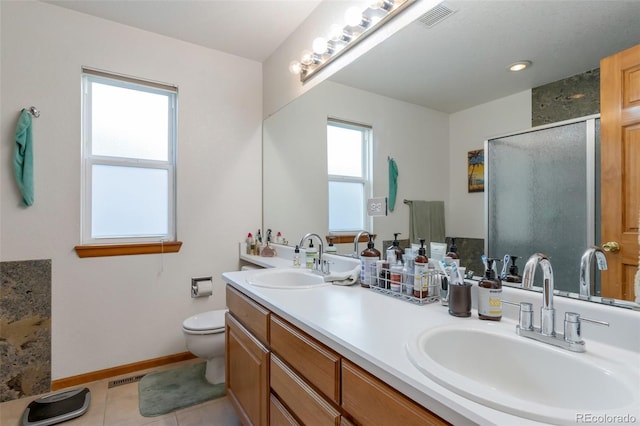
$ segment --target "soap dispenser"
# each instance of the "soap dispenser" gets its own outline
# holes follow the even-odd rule
[[[484,277],[478,282],[478,314],[480,319],[497,321],[501,320],[502,314],[502,282],[497,277],[492,265],[498,259],[486,258],[486,268]]]
[[[328,247],[327,247],[325,252],[328,254],[337,254],[337,249],[334,245],[333,243],[334,237],[333,238],[332,236],[327,238],[329,242]]]
[[[457,251],[457,247],[455,243],[455,238],[451,237],[451,244],[449,250],[446,254],[445,256],[449,257],[452,259],[460,259],[459,255]]]
[[[426,298],[429,294],[429,279],[428,270],[429,260],[426,255],[426,250],[424,246],[425,242],[425,239],[419,239],[421,245],[418,250],[418,254],[414,260],[414,273],[413,296],[419,298]]]
[[[374,246],[373,236],[369,233],[369,240],[367,244],[367,248],[360,253],[361,270],[360,279],[361,286],[367,288],[372,284],[372,278],[376,276],[376,264],[380,257],[381,253]]]
[[[512,283],[522,283],[522,277],[519,273],[519,272],[518,268],[516,264],[516,260],[518,259],[518,256],[510,256],[511,265],[509,267],[509,272],[506,277],[505,281]]]
[[[306,253],[306,257],[305,261],[306,263],[306,267],[309,269],[313,269],[315,260],[316,259],[318,258],[318,252],[314,245],[313,244],[313,240],[309,238],[309,242],[308,247]]]
[[[390,265],[394,264],[399,261],[402,262],[403,258],[403,250],[399,246],[399,242],[397,238],[400,233],[394,233],[394,239],[391,246],[386,249],[386,258]]]

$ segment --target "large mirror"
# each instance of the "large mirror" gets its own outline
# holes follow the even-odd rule
[[[371,218],[370,230],[378,235],[376,248],[383,249],[381,241],[392,239],[395,232],[401,232],[401,238],[409,238],[409,208],[403,200],[440,200],[445,202],[446,236],[483,241],[485,234],[484,197],[482,192],[468,192],[468,151],[482,149],[485,139],[532,128],[532,89],[598,68],[600,59],[637,44],[640,40],[640,10],[634,2],[608,1],[583,3],[579,1],[557,2],[521,1],[451,1],[445,2],[454,12],[438,23],[415,21],[265,120],[263,131],[263,226],[280,232],[294,245],[307,232],[328,233],[326,125],[328,118],[369,125],[373,128],[372,159],[373,196],[387,196],[389,189],[388,159],[393,158],[398,167],[398,185],[396,206],[387,216]],[[508,65],[519,60],[532,61],[530,68],[519,73],[507,72]],[[352,254],[351,244],[340,248],[341,253]]]

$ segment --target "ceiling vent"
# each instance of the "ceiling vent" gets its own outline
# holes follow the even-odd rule
[[[443,2],[439,4],[421,16],[417,21],[421,23],[428,28],[431,28],[445,19],[457,11],[451,8]]]

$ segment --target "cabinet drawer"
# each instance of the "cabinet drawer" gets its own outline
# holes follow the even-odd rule
[[[342,406],[358,424],[367,425],[387,425],[392,426],[401,425],[405,426],[448,425],[446,421],[417,404],[386,384],[350,362],[343,360],[342,365]]]
[[[275,395],[271,394],[270,397],[270,419],[269,426],[298,426],[300,425],[289,411],[282,404]]]
[[[252,300],[228,284],[226,287],[226,300],[227,306],[234,317],[244,325],[248,329],[264,344],[268,344],[269,341],[268,328],[269,311]]]
[[[340,412],[300,378],[282,361],[272,354],[270,364],[270,381],[271,389],[288,409],[292,413],[299,419],[302,424],[311,425],[333,425],[338,426],[340,423]]]
[[[270,321],[270,334],[271,350],[283,359],[310,383],[326,396],[337,404],[340,404],[340,357],[332,351],[303,332],[272,314]]]

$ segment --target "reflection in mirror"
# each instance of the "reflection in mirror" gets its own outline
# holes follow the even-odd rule
[[[307,232],[328,233],[326,124],[329,117],[371,126],[373,136],[373,176],[371,197],[389,196],[387,157],[394,158],[399,168],[397,200],[445,201],[446,237],[455,237],[460,248],[466,239],[482,241],[485,237],[484,194],[467,192],[467,152],[482,149],[484,141],[494,136],[514,133],[533,127],[534,107],[532,89],[598,68],[600,59],[636,44],[640,38],[640,9],[629,2],[593,1],[587,9],[578,2],[475,2],[451,0],[446,3],[457,12],[430,29],[418,22],[412,23],[265,120],[263,130],[263,226],[282,232],[289,241],[296,241]],[[403,239],[409,236],[409,208],[399,201],[387,217],[373,217],[371,230],[379,236],[375,247],[382,251],[382,240],[389,240],[398,231]],[[567,85],[558,84],[555,98],[566,100],[571,105],[584,101],[597,105],[590,92],[582,97],[571,97]],[[505,71],[509,63],[528,58],[534,65],[518,75]],[[565,279],[567,289],[574,283],[573,293],[577,293],[579,277],[575,270],[580,264],[579,254],[571,264],[574,271]],[[525,245],[516,252],[520,269],[534,248]],[[341,253],[352,254],[353,243],[338,248]],[[587,246],[574,249],[581,254]],[[573,117],[587,115],[582,110]]]

